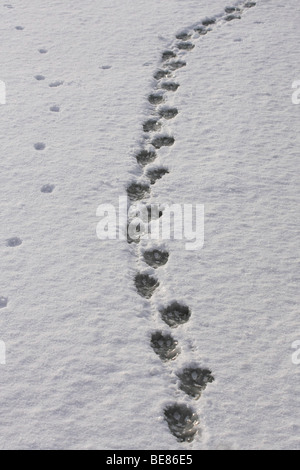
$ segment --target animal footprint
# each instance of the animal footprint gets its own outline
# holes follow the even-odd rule
[[[148,196],[150,192],[150,188],[148,185],[140,183],[132,183],[127,189],[127,194],[131,201],[137,201],[143,199],[143,198]]]
[[[37,75],[36,74],[35,79],[39,81],[45,80],[45,77],[42,75]]]
[[[185,323],[189,320],[191,316],[191,312],[189,308],[185,305],[180,304],[177,302],[173,302],[168,306],[160,310],[161,316],[163,320],[166,324],[172,328],[175,328]]]
[[[176,70],[181,68],[185,66],[186,66],[186,62],[184,61],[179,60],[177,61],[173,61],[168,64],[168,67],[172,70]]]
[[[189,33],[182,32],[182,33],[177,34],[176,37],[179,40],[184,41],[188,41],[191,37],[192,35]]]
[[[60,111],[60,107],[58,106],[51,106],[50,109],[50,111],[55,112],[59,112]]]
[[[175,140],[173,137],[167,136],[159,136],[155,138],[154,138],[152,142],[152,145],[157,149],[159,149],[164,146],[171,146],[174,144]]]
[[[178,90],[176,89],[178,89],[180,85],[174,82],[166,82],[161,85],[162,89],[169,91],[173,91],[174,92]]]
[[[169,253],[165,251],[155,249],[153,250],[148,250],[144,252],[144,258],[147,264],[155,269],[164,265],[168,262],[169,257]]]
[[[160,104],[164,101],[164,97],[162,95],[156,94],[151,94],[150,96],[149,94],[148,100],[151,104],[155,105]]]
[[[25,29],[24,27],[20,26],[16,26],[15,29],[21,31]]]
[[[251,8],[255,6],[256,6],[256,2],[247,2],[244,6],[247,8]]]
[[[163,211],[161,207],[158,205],[154,204],[152,205],[147,206],[148,218],[148,220],[149,224],[152,220],[156,220],[163,216]]]
[[[39,142],[35,144],[34,143],[34,147],[37,151],[41,151],[45,149],[46,145],[44,143],[40,142]]]
[[[161,70],[161,69],[156,72],[155,73],[153,76],[156,80],[160,80],[165,77],[169,75],[169,70],[165,69],[167,70]]]
[[[177,57],[176,56],[176,54],[172,51],[166,51],[164,52],[163,52],[162,56],[162,60],[165,61],[169,60],[169,59]]]
[[[204,20],[203,19],[202,24],[203,26],[207,26],[212,25],[216,23],[216,20],[213,18],[208,18]]]
[[[225,12],[229,14],[235,12],[235,11],[239,11],[241,10],[237,7],[226,7],[225,10]]]
[[[46,49],[42,48],[38,50],[40,54],[45,54],[49,51]]]
[[[197,32],[200,35],[206,35],[208,31],[207,30],[207,29],[201,26],[200,26],[198,27],[197,27],[194,29],[196,33]]]
[[[193,409],[184,404],[175,404],[169,406],[165,408],[164,413],[165,418],[169,427],[171,433],[176,437],[179,442],[192,442],[197,432],[197,425],[199,421],[197,414],[195,413]]]
[[[4,308],[7,307],[8,302],[8,298],[1,296],[0,297],[0,308]]]
[[[150,180],[150,182],[152,185],[156,183],[157,180],[161,179],[164,175],[169,173],[169,170],[165,168],[161,167],[156,167],[158,168],[155,168],[148,170],[146,175]]]
[[[136,156],[137,161],[140,165],[144,166],[152,162],[156,159],[156,153],[153,151],[141,150]]]
[[[64,82],[62,81],[54,81],[56,82],[51,82],[49,85],[49,87],[53,88],[58,87],[62,85],[63,85]]]
[[[177,108],[173,108],[165,107],[166,108],[161,108],[159,111],[160,116],[163,118],[168,119],[172,119],[178,115],[178,110]]]
[[[16,237],[13,237],[11,238],[6,241],[6,245],[9,247],[16,247],[21,245],[22,244],[22,240],[20,238]]]
[[[201,394],[206,388],[208,383],[213,383],[214,379],[210,370],[208,369],[196,368],[192,367],[190,368],[186,368],[181,372],[176,374],[180,380],[180,389],[193,398],[198,399],[200,398]]]
[[[135,284],[137,291],[139,295],[149,300],[152,296],[157,287],[159,287],[159,283],[157,279],[147,274],[140,274],[140,273],[135,276]]]
[[[170,334],[164,334],[160,331],[156,331],[158,332],[153,333],[151,337],[151,346],[163,362],[167,362],[167,361],[176,359],[180,353],[180,349],[178,346],[178,341],[173,338]]]
[[[143,128],[144,132],[146,132],[159,131],[161,128],[161,123],[156,119],[150,119],[143,124]]]
[[[241,19],[241,16],[236,15],[232,14],[229,15],[224,19],[229,22],[235,19]]]
[[[191,51],[193,48],[194,50],[195,45],[188,41],[184,42],[181,42],[177,44],[178,49],[182,50]]]
[[[55,185],[51,184],[46,184],[41,187],[41,192],[44,193],[52,193],[55,188]]]

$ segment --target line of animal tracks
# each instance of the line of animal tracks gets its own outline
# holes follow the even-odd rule
[[[169,172],[168,167],[154,164],[162,147],[168,147],[170,156],[176,139],[169,133],[164,131],[164,127],[169,126],[180,112],[176,105],[176,93],[180,85],[178,70],[187,66],[188,54],[216,27],[229,22],[241,20],[243,14],[256,5],[254,1],[242,1],[236,6],[226,7],[221,15],[204,18],[198,25],[182,29],[176,36],[168,49],[162,52],[160,68],[154,72],[154,87],[148,95],[148,100],[150,104],[150,117],[142,123],[144,135],[143,145],[137,151],[135,155],[137,164],[142,171],[140,178],[130,182],[127,187],[127,193],[130,203],[144,204],[147,216],[143,223],[149,226],[151,231],[151,223],[164,215],[163,206],[158,202],[150,205],[148,201],[151,194],[151,187],[160,179],[166,177]],[[143,232],[140,228],[140,236],[132,238],[129,232],[127,238],[131,250],[138,259],[141,269],[136,273],[134,281],[137,294],[144,298],[149,303],[149,311],[154,311],[155,307],[151,299],[156,290],[159,297],[161,284],[159,278],[159,269],[168,263],[170,254],[165,245],[159,247],[156,243],[146,249],[142,246]],[[163,363],[171,366],[176,365],[176,359],[181,352],[180,344],[176,339],[176,329],[187,322],[193,313],[188,305],[174,299],[171,303],[167,303],[157,313],[160,317],[164,328],[152,332],[150,339],[150,346],[159,357]],[[164,417],[171,433],[181,442],[192,442],[199,430],[199,418],[194,406],[188,404],[184,402],[174,402],[163,410]],[[212,371],[191,362],[190,366],[176,372],[179,389],[192,400],[198,400],[208,384],[215,380]],[[165,303],[162,297],[161,304]]]

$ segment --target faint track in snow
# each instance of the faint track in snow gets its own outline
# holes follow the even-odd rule
[[[243,0],[232,6],[227,6],[222,14],[204,19],[199,23],[183,29],[177,34],[167,50],[162,52],[160,67],[154,72],[153,77],[156,83],[148,97],[148,101],[151,106],[151,116],[142,123],[144,134],[144,143],[135,156],[137,163],[142,171],[141,178],[131,182],[127,188],[127,194],[131,202],[139,202],[147,207],[148,213],[145,222],[149,224],[153,218],[146,205],[151,193],[151,186],[169,173],[169,168],[161,166],[154,166],[158,151],[163,147],[170,147],[170,153],[175,142],[175,138],[164,130],[165,123],[175,119],[180,111],[173,105],[168,105],[168,100],[170,96],[174,97],[180,85],[175,72],[187,66],[186,56],[195,48],[197,42],[220,25],[237,20],[241,20],[243,13],[255,6],[256,2]],[[134,280],[137,293],[149,302],[149,308],[156,309],[151,300],[154,294],[159,295],[160,289],[159,278],[156,273],[160,267],[167,265],[170,254],[167,248],[155,246],[146,250],[139,247],[139,242],[142,237],[142,227],[139,239],[132,239],[128,233],[126,238],[130,244],[134,242],[134,249],[142,266],[146,265],[136,275]],[[197,432],[197,427],[199,422],[198,415],[192,407],[183,403],[174,403],[164,408],[164,417],[169,427],[170,432],[181,442],[192,442]],[[198,399],[209,383],[213,382],[214,378],[211,371],[200,367],[194,364],[176,373],[179,389],[192,399]],[[151,334],[150,345],[164,364],[175,360],[181,352],[180,345],[169,331],[156,330]],[[179,328],[183,324],[189,321],[192,313],[188,306],[175,300],[159,311],[161,319],[170,329]],[[163,209],[158,205],[156,219],[163,215]]]

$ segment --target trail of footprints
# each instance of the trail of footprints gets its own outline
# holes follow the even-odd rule
[[[11,248],[15,248],[20,246],[23,242],[21,238],[17,237],[12,237],[7,239],[5,243],[6,247]],[[45,184],[40,188],[40,192],[46,194],[51,194],[55,188],[55,184]],[[39,152],[43,152],[46,148],[46,144],[43,142],[37,142],[32,145],[34,149]],[[0,296],[0,309],[5,308],[8,306],[9,297]],[[65,82],[57,80],[57,81],[50,82],[48,86],[51,88],[56,88],[62,85]],[[49,112],[60,113],[60,106],[54,105],[49,108]],[[34,79],[40,82],[42,82],[47,78],[41,74],[34,75]],[[48,53],[48,50],[45,48],[40,48],[37,50],[40,54],[44,55]],[[20,25],[14,27],[18,31],[24,31],[25,27]],[[10,4],[3,4],[4,8],[11,9],[15,8]]]
[[[175,119],[180,111],[174,106],[167,105],[170,96],[174,97],[180,85],[176,78],[176,71],[188,65],[184,57],[195,48],[195,43],[210,32],[219,24],[225,24],[234,20],[240,20],[243,13],[256,5],[256,2],[244,1],[238,6],[226,7],[222,15],[218,17],[206,18],[197,26],[184,30],[177,34],[175,39],[170,48],[162,53],[160,66],[153,76],[155,83],[151,92],[148,96],[148,101],[151,106],[151,116],[142,123],[144,135],[144,143],[141,149],[135,155],[136,160],[142,171],[142,175],[139,180],[131,181],[127,188],[127,194],[131,203],[139,203],[140,210],[139,217],[146,224],[150,225],[153,220],[163,217],[163,208],[158,204],[146,204],[151,194],[151,186],[170,172],[165,166],[153,166],[158,156],[158,151],[164,147],[169,147],[171,152],[172,147],[175,143],[175,138],[162,130],[167,122]],[[170,331],[160,329],[152,332],[150,340],[150,346],[163,363],[171,364],[181,354],[181,347],[172,332],[189,321],[192,314],[191,309],[183,303],[175,300],[160,309],[159,314],[161,320]],[[139,257],[145,265],[145,272],[139,272],[135,275],[134,282],[137,293],[151,303],[151,298],[160,285],[159,277],[156,273],[169,262],[169,252],[164,248],[158,248],[148,249],[144,251],[137,246],[143,235],[142,223],[136,227],[137,231],[133,235],[128,230],[127,239],[129,244],[134,243]],[[181,442],[191,442],[197,433],[199,421],[196,411],[190,406],[183,402],[175,402],[163,410],[165,420],[171,433]],[[211,371],[196,365],[192,365],[176,372],[179,389],[191,399],[198,400],[208,384],[213,383],[214,379]],[[149,267],[153,269],[153,273],[149,273]]]

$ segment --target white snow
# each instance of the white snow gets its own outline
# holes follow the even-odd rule
[[[298,314],[299,286],[299,105],[292,104],[292,83],[300,78],[298,43],[300,13],[299,0],[260,0],[237,21],[217,24],[213,31],[195,41],[194,51],[180,53],[188,65],[173,74],[180,86],[176,93],[168,93],[168,104],[178,107],[179,115],[166,123],[163,130],[176,138],[175,146],[159,150],[155,163],[167,166],[170,172],[152,186],[151,202],[205,204],[205,245],[201,251],[185,251],[185,240],[163,242],[170,254],[168,263],[155,272],[160,284],[150,302],[137,294],[133,281],[136,271],[153,272],[136,254],[156,244],[144,241],[139,248],[117,240],[101,241],[96,237],[97,207],[106,203],[118,205],[119,197],[126,195],[126,186],[142,174],[133,155],[142,147],[142,122],[151,116],[147,97],[154,89],[153,73],[159,68],[161,53],[174,44],[175,33],[199,23],[204,18],[223,14],[225,6],[242,2],[223,0],[136,0],[58,0],[54,2],[13,0],[1,6],[1,79],[6,85],[6,105],[0,104],[2,153],[0,180],[1,221],[0,236],[0,340],[6,345],[6,364],[0,364],[0,449],[300,449],[299,365],[292,364],[292,343],[300,338]],[[176,360],[164,365],[150,346],[150,334],[157,329],[170,332],[159,316],[159,308],[174,300],[185,302],[192,310],[190,321],[171,332],[180,344],[181,353]],[[200,432],[192,443],[177,443],[163,418],[163,407],[178,401],[193,407],[200,417]],[[177,371],[191,363],[210,368],[215,379],[196,402],[178,389]],[[21,239],[16,246],[8,246],[11,238]]]

